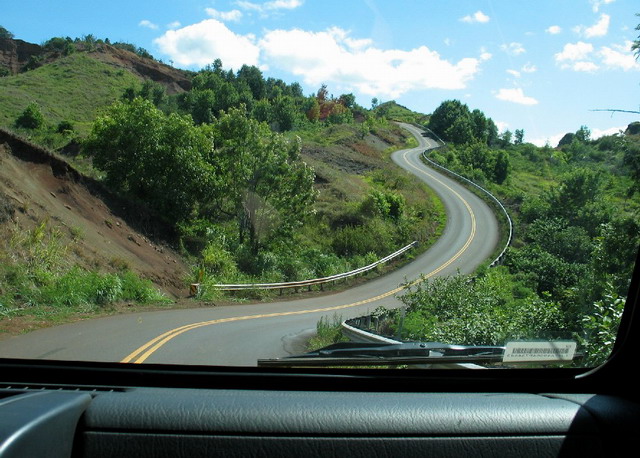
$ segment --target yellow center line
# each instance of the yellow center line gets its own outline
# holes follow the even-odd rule
[[[377,301],[393,295],[420,281],[421,278],[374,297],[347,304],[314,309],[253,315],[225,318],[188,324],[168,331],[154,338],[138,348],[119,362],[124,363],[133,363],[138,364],[142,363],[165,344],[176,337],[188,331],[202,327],[223,323],[278,317],[317,313],[324,313],[353,307]],[[408,150],[403,154],[403,158],[409,166],[445,187],[463,203],[471,217],[471,229],[470,234],[464,245],[447,261],[422,277],[429,278],[435,275],[447,267],[462,255],[470,245],[476,234],[476,218],[468,202],[457,192],[436,177],[412,164],[407,158]]]

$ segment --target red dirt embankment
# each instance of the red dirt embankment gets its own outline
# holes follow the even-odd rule
[[[22,230],[28,230],[46,220],[54,226],[58,227],[68,241],[75,240],[69,254],[71,261],[83,267],[111,271],[126,267],[151,281],[172,297],[185,297],[188,292],[185,282],[189,269],[182,259],[168,244],[176,238],[171,228],[156,218],[143,206],[115,196],[100,183],[79,173],[66,162],[47,151],[20,138],[9,132],[0,129],[0,189],[13,203],[17,209],[13,218],[16,225]]]

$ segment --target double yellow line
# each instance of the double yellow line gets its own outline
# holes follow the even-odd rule
[[[168,331],[158,336],[141,346],[121,360],[122,363],[128,363],[139,364],[144,362],[155,352],[174,338],[186,332],[203,327],[224,323],[269,318],[316,313],[325,313],[353,307],[377,301],[393,295],[418,282],[420,278],[410,283],[399,287],[374,297],[351,303],[337,306],[297,311],[241,316],[199,322],[182,326]],[[476,218],[468,202],[456,191],[436,177],[412,164],[407,158],[410,149],[402,155],[404,160],[419,173],[424,174],[432,180],[437,182],[447,189],[463,203],[469,213],[471,221],[471,229],[470,234],[464,245],[450,259],[423,277],[427,278],[432,277],[447,267],[462,255],[470,245],[476,234]]]

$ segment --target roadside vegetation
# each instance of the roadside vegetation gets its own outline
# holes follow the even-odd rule
[[[352,93],[333,96],[324,84],[314,94],[304,95],[300,85],[265,76],[257,67],[244,66],[237,71],[226,70],[219,59],[197,73],[183,73],[188,91],[138,77],[123,67],[117,68],[107,63],[109,53],[128,51],[156,65],[157,61],[135,46],[98,39],[90,35],[79,39],[56,37],[43,44],[42,53],[32,58],[19,73],[0,77],[0,124],[38,144],[54,150],[84,174],[94,177],[122,197],[145,207],[178,235],[174,242],[192,266],[192,275],[184,279],[186,292],[190,283],[200,283],[197,299],[207,302],[221,297],[214,284],[292,281],[326,276],[362,267],[416,240],[422,251],[437,239],[445,223],[444,207],[429,188],[391,163],[389,156],[395,150],[416,145],[415,139],[391,121],[402,119],[397,108],[391,114],[358,106]],[[4,304],[15,308],[34,305],[39,299],[19,293],[19,282],[4,288]],[[51,303],[102,304],[102,297],[88,294],[89,299],[45,298]],[[56,274],[56,281],[69,281],[86,273],[71,264]],[[120,273],[97,274],[103,282],[127,280]],[[66,289],[38,284],[31,289],[52,292]],[[262,294],[250,293],[251,298],[263,298]]]
[[[516,237],[501,268],[482,268],[474,275],[424,281],[411,286],[403,297],[404,311],[391,311],[383,322],[388,332],[413,340],[432,340],[460,344],[503,344],[505,339],[526,338],[578,339],[588,364],[603,361],[615,335],[640,237],[640,137],[634,124],[626,132],[593,140],[586,125],[565,136],[557,147],[527,144],[523,129],[499,133],[495,122],[481,111],[454,100],[446,100],[430,115],[418,114],[393,102],[371,101],[371,108],[358,105],[353,94],[332,95],[324,84],[315,93],[304,95],[300,85],[269,77],[252,65],[229,71],[219,59],[196,73],[180,72],[181,86],[168,87],[109,64],[95,56],[124,51],[155,66],[160,65],[144,49],[87,35],[80,39],[56,37],[46,42],[17,75],[6,69],[0,74],[0,124],[60,153],[80,170],[96,178],[121,197],[142,205],[176,232],[176,244],[193,268],[185,283],[200,283],[198,300],[208,301],[221,297],[214,284],[293,281],[331,275],[363,266],[417,239],[423,251],[440,235],[446,221],[443,206],[428,187],[390,163],[390,152],[417,144],[394,120],[426,126],[448,145],[430,153],[433,160],[488,189],[506,205],[516,225]],[[42,220],[22,234],[12,228],[11,202],[0,202],[1,227],[6,232],[0,252],[0,309],[5,316],[54,307],[88,310],[125,300],[143,303],[165,300],[146,282],[125,269],[105,271],[78,266],[63,256],[73,243],[61,242],[56,225]],[[327,341],[339,339],[336,323],[323,322],[318,329]]]
[[[446,101],[431,116],[428,126],[437,136],[449,139],[447,146],[431,152],[431,159],[486,188],[504,203],[515,223],[515,237],[502,266],[492,269],[483,268],[474,275],[425,280],[410,287],[402,298],[405,308],[388,313],[381,327],[391,335],[401,335],[403,339],[474,345],[503,345],[507,340],[528,339],[572,339],[578,341],[584,354],[583,364],[599,364],[608,356],[614,342],[640,240],[640,200],[638,191],[640,139],[634,123],[625,132],[592,140],[586,125],[566,136],[557,147],[537,147],[524,141],[524,132],[519,130],[514,137],[507,131],[498,136],[479,136],[473,133],[473,121],[453,134],[438,123],[438,113],[456,112],[456,119],[474,120],[474,114],[458,101]]]
[[[29,317],[46,322],[64,322],[67,318],[81,314],[88,314],[106,310],[118,303],[160,304],[170,302],[150,281],[141,279],[124,266],[111,272],[102,272],[70,262],[75,245],[73,237],[63,232],[48,220],[38,222],[32,230],[24,231],[10,220],[16,210],[4,194],[0,193],[0,313],[0,317],[4,322],[1,332],[13,332],[10,323],[13,319],[21,323],[20,318]],[[75,231],[77,237],[82,235]]]

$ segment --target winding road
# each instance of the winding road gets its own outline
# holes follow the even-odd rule
[[[422,136],[418,129],[409,125],[401,125],[414,135],[419,143],[419,147],[395,152],[392,158],[398,165],[421,178],[442,198],[448,215],[448,222],[441,238],[427,251],[405,266],[381,277],[342,292],[279,302],[224,306],[183,310],[145,312],[95,319],[36,331],[0,342],[0,357],[7,358],[105,361],[112,362],[255,366],[258,358],[275,358],[304,352],[303,344],[315,331],[316,324],[321,317],[340,316],[344,319],[364,315],[381,305],[391,307],[399,305],[396,294],[402,291],[399,285],[423,274],[427,277],[471,272],[493,252],[498,242],[498,224],[492,211],[483,201],[459,184],[423,164],[419,158],[423,150],[436,146],[435,142]]]

